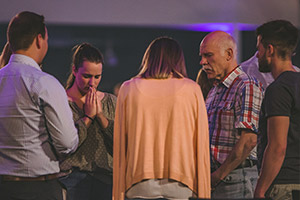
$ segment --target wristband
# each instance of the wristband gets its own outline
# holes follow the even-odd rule
[[[83,115],[88,118],[92,121],[95,120],[89,116],[87,114]]]

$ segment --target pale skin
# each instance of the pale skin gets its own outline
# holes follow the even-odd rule
[[[107,128],[108,124],[108,120],[103,114],[101,101],[104,97],[104,93],[96,90],[100,82],[102,74],[102,63],[94,63],[87,61],[83,61],[81,68],[80,66],[77,71],[73,66],[73,74],[75,78],[74,84],[67,90],[67,94],[70,100],[76,103],[76,104],[80,109],[84,110],[86,116],[83,117],[83,120],[87,127],[93,122],[90,118],[94,119],[101,124],[102,128]]]
[[[232,37],[226,33],[221,31],[215,31],[206,36],[202,41],[200,45],[200,52],[199,54],[202,58],[200,63],[207,74],[208,79],[212,79],[223,80],[234,68],[238,66],[236,59],[236,45]],[[252,149],[256,146],[257,140],[257,135],[250,130],[246,129],[240,130],[241,135],[239,141],[235,145],[229,155],[219,168],[211,174],[211,185],[214,189],[222,179],[223,180],[226,176],[246,159],[249,155]]]
[[[288,116],[272,116],[267,119],[267,129],[268,143],[264,153],[261,171],[257,184],[254,195],[255,198],[264,198],[266,192],[278,174],[282,166],[285,156],[287,144],[287,139],[289,127],[290,119]],[[261,63],[265,63],[270,70],[275,80],[282,72],[287,71],[295,71],[292,65],[291,59],[289,58],[284,59],[278,56],[276,50],[274,46],[270,44],[266,46],[266,48],[262,45],[260,36],[258,36],[257,41],[257,46],[258,52],[257,57]]]

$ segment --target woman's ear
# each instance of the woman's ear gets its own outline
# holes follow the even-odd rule
[[[75,78],[76,76],[77,71],[74,64],[72,67],[72,73]]]

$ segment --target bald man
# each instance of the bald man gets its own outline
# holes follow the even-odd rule
[[[246,74],[237,63],[237,48],[236,43],[232,36],[223,31],[216,31],[207,35],[201,42],[199,55],[202,57],[200,63],[207,74],[208,79],[215,79],[214,87],[210,91],[206,100],[206,105],[208,114],[210,138],[211,158],[211,170],[212,198],[252,198],[258,176],[257,167],[256,146],[257,138],[259,113],[263,95],[263,90],[260,83],[255,79]]]

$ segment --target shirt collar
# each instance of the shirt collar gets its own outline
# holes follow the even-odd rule
[[[12,54],[10,58],[9,63],[15,62],[23,64],[34,67],[35,68],[39,70],[41,70],[40,66],[36,63],[36,61],[32,59],[32,58],[25,55],[19,54]]]
[[[238,66],[228,74],[223,80],[223,81],[220,82],[228,88],[230,87],[230,86],[236,78],[237,77],[241,74],[242,70],[241,71],[240,66]]]

